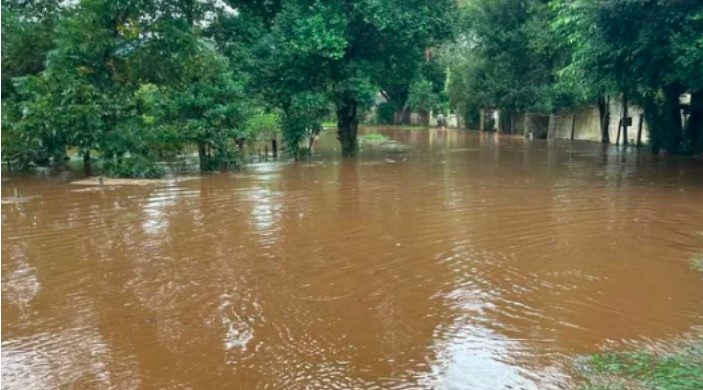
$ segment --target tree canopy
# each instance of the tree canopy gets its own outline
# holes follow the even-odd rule
[[[449,93],[453,104],[469,116],[479,108],[488,107],[511,111],[555,112],[562,108],[599,101],[608,96],[637,103],[643,108],[651,133],[651,146],[655,151],[663,148],[671,152],[701,153],[701,137],[703,116],[701,86],[703,79],[703,3],[692,1],[644,0],[464,0],[459,10],[462,16],[459,38],[449,46],[451,79]],[[690,118],[682,129],[679,96],[686,92],[691,94]]]
[[[2,143],[4,160],[23,166],[61,162],[69,152],[82,154],[87,166],[95,156],[118,173],[125,166],[147,165],[197,147],[201,169],[212,169],[240,163],[243,146],[281,133],[287,150],[296,158],[307,154],[324,118],[334,116],[343,155],[354,155],[357,150],[357,129],[363,114],[382,94],[396,124],[407,121],[411,109],[421,113],[434,109],[456,108],[471,125],[479,109],[494,108],[509,113],[523,111],[555,112],[563,108],[596,102],[603,108],[608,97],[633,101],[643,107],[651,133],[652,149],[698,154],[703,148],[703,2],[676,0],[391,0],[82,0],[71,2],[52,0],[9,0],[2,3]],[[681,121],[679,97],[683,92],[691,95],[685,123]]]
[[[108,165],[117,167],[133,156],[148,161],[181,152],[189,145],[197,145],[203,170],[235,162],[241,145],[278,130],[261,128],[261,123],[282,127],[285,144],[294,156],[305,154],[324,117],[333,112],[337,116],[343,153],[350,156],[356,152],[356,133],[360,115],[381,91],[392,91],[396,83],[408,91],[424,59],[424,50],[449,38],[452,27],[446,16],[454,14],[451,0],[267,1],[129,0],[125,1],[85,0],[65,4],[54,0],[3,2],[3,159],[25,165],[61,161],[69,150],[76,150],[88,164],[93,151]]]

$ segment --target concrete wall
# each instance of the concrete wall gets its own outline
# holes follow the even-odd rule
[[[521,135],[525,135],[525,130],[524,126],[525,120],[525,115],[524,113],[520,113],[518,114],[514,114],[512,120],[513,125],[512,134]]]
[[[583,107],[564,110],[552,116],[550,120],[550,138],[564,138],[569,139],[571,135],[572,119],[572,114],[575,121],[574,132],[574,139],[600,142],[601,138],[598,107],[592,106],[590,107]],[[635,142],[637,138],[638,127],[644,111],[638,106],[630,106],[628,109],[628,116],[632,117],[632,126],[628,126],[628,137],[630,141]],[[609,131],[611,143],[615,143],[618,131],[618,125],[622,109],[619,103],[611,104],[610,111]],[[646,123],[643,121],[642,140],[643,144],[649,140],[649,134]],[[622,135],[620,141],[622,144]]]
[[[601,142],[600,122],[598,108],[594,106],[588,106],[569,109],[550,115],[548,124],[543,123],[546,119],[547,114],[527,113],[514,114],[512,120],[513,129],[512,134],[528,136],[528,132],[532,131],[535,138],[541,138],[545,136],[551,138],[570,139],[573,119],[574,129],[574,139],[597,142]],[[646,143],[649,139],[649,132],[643,118],[643,110],[637,106],[628,106],[628,116],[632,117],[632,126],[628,126],[628,138],[632,143],[636,142],[639,124],[642,119],[642,142]],[[622,108],[619,102],[613,102],[610,107],[609,131],[611,143],[615,144],[618,131],[618,124],[621,116]],[[542,134],[546,125],[548,134]],[[620,140],[622,144],[622,135]]]

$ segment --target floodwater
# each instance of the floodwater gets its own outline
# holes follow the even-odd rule
[[[596,143],[555,142],[457,132],[386,130],[408,149],[366,147],[358,160],[339,159],[332,131],[320,140],[319,157],[306,163],[264,163],[251,165],[243,172],[214,174],[160,184],[99,189],[68,184],[75,175],[4,176],[2,199],[12,196],[16,186],[27,201],[2,204],[2,388],[6,389],[573,389],[573,358],[608,348],[647,345],[684,336],[703,324],[703,275],[692,269],[691,261],[703,252],[703,162],[607,149]]]

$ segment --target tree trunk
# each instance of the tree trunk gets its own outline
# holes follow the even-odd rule
[[[201,171],[202,170],[206,170],[208,169],[207,162],[208,159],[206,151],[206,146],[204,142],[199,142],[198,145],[199,163]]]
[[[394,124],[397,125],[409,125],[410,123],[410,111],[407,109],[409,108],[407,104],[405,104],[401,110],[397,110],[394,114]]]
[[[344,98],[339,104],[337,108],[338,134],[338,139],[341,144],[343,156],[352,156],[356,155],[358,147],[357,136],[358,128],[357,101],[353,98]]]
[[[600,119],[601,132],[602,136],[602,143],[606,144],[610,144],[609,129],[609,103],[607,97],[601,93],[598,97],[598,107]]]
[[[690,116],[686,128],[686,139],[689,146],[689,153],[696,154],[703,152],[703,90],[699,91],[695,91],[691,93],[690,112]]]
[[[681,115],[679,98],[682,91],[682,87],[678,83],[668,85],[663,88],[664,96],[663,124],[664,124],[664,146],[669,153],[678,153],[680,150],[681,142],[683,137]]]
[[[84,170],[87,175],[91,175],[91,159],[90,150],[85,150],[83,154],[83,162]]]

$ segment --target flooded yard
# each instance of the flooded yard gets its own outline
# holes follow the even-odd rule
[[[317,158],[304,162],[271,162],[250,165],[243,171],[202,175],[194,180],[171,180],[139,186],[84,187],[70,184],[78,175],[4,175],[2,199],[12,198],[15,187],[27,201],[2,203],[2,382],[5,389],[332,389],[573,389],[573,359],[609,348],[644,346],[688,336],[703,324],[703,275],[691,266],[703,253],[703,163],[699,160],[649,155],[586,142],[555,142],[455,131],[389,129],[382,132],[402,147],[367,146],[357,159],[340,159],[331,129],[319,141]]]

